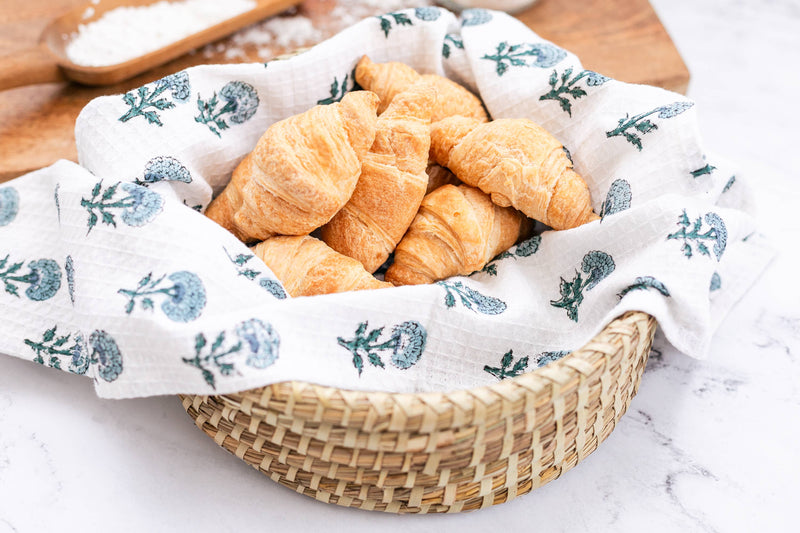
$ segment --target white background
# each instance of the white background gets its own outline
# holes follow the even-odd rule
[[[689,96],[696,101],[706,148],[734,161],[750,181],[760,208],[761,229],[780,250],[780,255],[719,328],[709,360],[698,362],[664,350],[658,337],[639,392],[618,427],[593,455],[555,482],[506,504],[474,513],[452,516],[391,516],[324,505],[284,489],[216,445],[193,425],[175,396],[119,401],[97,399],[88,380],[9,357],[0,357],[0,531],[225,531],[258,530],[349,532],[390,530],[525,531],[788,531],[796,529],[795,510],[799,497],[800,461],[797,450],[800,415],[800,310],[797,266],[800,261],[800,132],[800,4],[794,0],[651,0],[692,73]]]

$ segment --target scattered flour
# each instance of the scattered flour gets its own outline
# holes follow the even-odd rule
[[[76,64],[87,66],[105,66],[121,63],[155,50],[256,7],[255,0],[185,0],[177,2],[162,1],[152,5],[136,7],[119,7],[107,12],[96,21],[81,25],[66,48],[67,57]]]

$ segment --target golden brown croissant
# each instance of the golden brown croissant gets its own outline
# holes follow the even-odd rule
[[[426,170],[428,177],[428,182],[425,194],[427,194],[446,184],[457,185],[461,184],[461,183],[450,170],[431,161],[429,161]]]
[[[229,184],[207,209],[205,214],[246,242],[262,240],[274,234],[305,235],[328,221],[347,201],[355,188],[361,169],[361,160],[374,141],[378,97],[369,91],[356,91],[345,95],[340,102],[325,106],[321,105],[276,123],[269,127],[250,154],[236,168]]]
[[[321,238],[333,249],[362,263],[368,272],[373,272],[385,262],[410,225],[425,194],[428,178],[425,172],[430,144],[430,113],[437,94],[431,86],[419,84],[396,96],[390,105],[378,118],[375,141],[363,160],[361,176],[350,200],[321,230]]]
[[[434,124],[431,133],[431,156],[438,164],[448,167],[463,182],[478,188],[491,195],[492,201],[501,206],[513,206],[532,218],[540,221],[558,230],[572,228],[599,218],[592,211],[590,193],[584,180],[575,171],[562,145],[544,129],[528,119],[501,119],[486,123],[463,117],[451,117]]]
[[[380,281],[367,272],[359,262],[336,252],[321,241],[310,236],[275,236],[256,245],[251,249],[272,271],[292,297],[335,293],[354,290],[361,290],[391,287],[390,283]]]
[[[436,105],[432,108],[431,122],[435,122],[447,117],[457,115],[473,117],[485,122],[488,118],[480,99],[462,86],[444,77],[432,74],[426,75],[420,75],[411,67],[400,62],[377,63],[372,62],[366,54],[359,62],[356,69],[356,80],[363,88],[376,93],[381,98],[381,103],[378,109],[379,114],[383,112],[396,95],[406,90],[413,84],[422,80],[434,86],[438,94]]]
[[[415,218],[406,234],[396,248],[394,262],[385,274],[385,279],[396,285],[420,284],[429,283],[455,275],[466,275],[482,268],[499,253],[506,250],[520,239],[526,237],[532,227],[531,222],[516,209],[494,205],[488,195],[473,187],[444,185],[425,197]]]

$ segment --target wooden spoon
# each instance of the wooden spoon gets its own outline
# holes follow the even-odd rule
[[[0,58],[0,90],[41,83],[70,80],[89,85],[109,85],[127,79],[182,55],[201,46],[230,34],[241,28],[300,3],[300,0],[255,0],[256,7],[156,50],[122,63],[98,67],[85,66],[74,63],[68,58],[65,50],[71,36],[78,31],[79,24],[86,24],[98,19],[106,12],[121,6],[139,6],[152,4],[159,0],[106,0],[91,6],[95,11],[91,17],[84,18],[88,5],[73,10],[51,22],[44,30],[37,47]]]

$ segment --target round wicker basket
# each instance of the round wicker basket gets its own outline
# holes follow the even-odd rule
[[[490,386],[445,393],[402,394],[352,391],[297,382],[281,383],[235,394],[212,396],[181,395],[183,408],[215,442],[282,485],[324,502],[364,509],[401,513],[462,512],[505,502],[553,480],[587,456],[609,435],[637,392],[657,323],[643,312],[629,312],[611,322],[584,347],[540,369]]]

